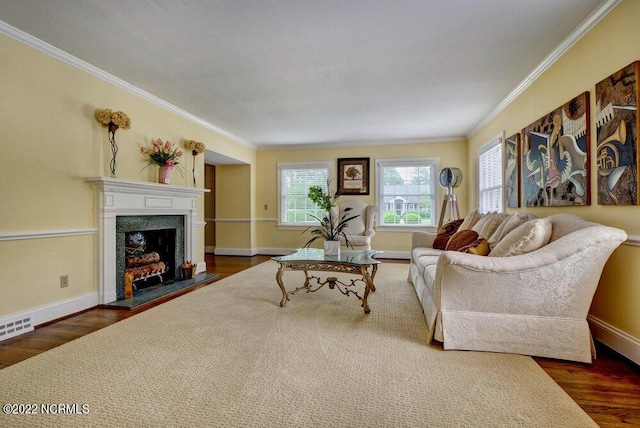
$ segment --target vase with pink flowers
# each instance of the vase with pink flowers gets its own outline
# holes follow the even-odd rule
[[[140,150],[142,154],[146,155],[145,161],[149,165],[154,164],[159,166],[158,177],[158,183],[165,184],[169,184],[170,180],[170,173],[174,167],[183,175],[181,160],[183,153],[179,148],[169,141],[164,142],[160,139],[156,139],[150,147],[143,146]]]

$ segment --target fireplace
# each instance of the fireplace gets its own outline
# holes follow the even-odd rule
[[[157,248],[147,253],[157,252],[168,270],[160,276],[148,277],[146,285],[144,279],[135,282],[136,287],[144,288],[155,282],[174,280],[180,276],[179,264],[187,260],[197,265],[196,273],[206,272],[206,262],[197,260],[198,254],[198,228],[204,228],[205,222],[197,222],[197,198],[209,190],[104,177],[84,179],[94,185],[98,191],[97,204],[97,212],[99,228],[99,239],[97,245],[99,271],[98,276],[100,304],[107,304],[124,298],[127,235],[137,232],[144,234],[145,240],[150,239]],[[170,240],[173,250],[164,250]]]

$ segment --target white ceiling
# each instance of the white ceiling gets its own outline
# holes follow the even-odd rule
[[[442,140],[465,137],[480,123],[553,51],[604,2],[599,0],[101,0],[0,0],[0,20],[143,90],[258,148],[280,145],[327,144],[422,140]]]

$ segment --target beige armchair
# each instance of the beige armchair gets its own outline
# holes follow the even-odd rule
[[[374,226],[378,210],[376,206],[369,205],[354,199],[345,201],[337,207],[339,211],[339,219],[343,216],[347,207],[352,209],[348,212],[349,216],[354,215],[359,215],[358,217],[349,221],[345,233],[347,234],[349,242],[354,249],[359,250],[371,250],[371,240],[375,234]],[[346,244],[343,237],[341,237],[342,248],[346,248]]]

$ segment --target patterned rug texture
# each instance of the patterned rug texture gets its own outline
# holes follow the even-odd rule
[[[377,291],[369,295],[370,314],[365,316],[357,298],[324,287],[315,293],[297,292],[283,309],[279,305],[282,295],[276,282],[277,262],[268,261],[0,371],[0,403],[23,413],[31,403],[38,415],[0,414],[0,426],[199,427],[579,427],[597,426],[572,399],[528,356],[474,352],[444,351],[439,344],[427,344],[425,319],[412,286],[406,281],[408,264],[381,263],[375,280]],[[286,272],[283,278],[288,289],[303,284],[302,272]],[[354,275],[321,273],[348,281]]]

